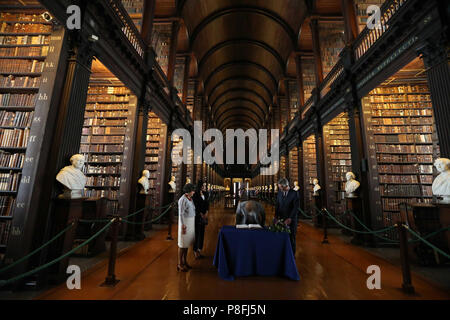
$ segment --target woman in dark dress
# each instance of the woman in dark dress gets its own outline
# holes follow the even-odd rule
[[[207,191],[207,184],[200,180],[197,185],[197,189],[193,197],[193,199],[196,211],[195,222],[195,230],[194,251],[194,255],[196,259],[202,258],[201,251],[203,248],[205,228],[207,222],[209,207],[209,195]]]

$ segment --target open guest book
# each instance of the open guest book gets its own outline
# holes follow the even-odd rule
[[[240,229],[263,229],[263,227],[261,225],[257,224],[240,224],[235,226],[237,227],[235,228]]]

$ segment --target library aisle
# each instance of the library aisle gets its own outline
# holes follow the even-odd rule
[[[330,245],[322,246],[322,232],[305,223],[300,223],[297,238],[296,262],[301,278],[300,282],[274,277],[258,277],[240,278],[230,282],[221,279],[212,263],[216,245],[218,232],[223,225],[230,225],[234,223],[234,210],[223,209],[223,204],[216,204],[211,211],[210,222],[207,226],[204,253],[207,257],[194,261],[191,250],[188,258],[194,268],[186,273],[176,271],[177,248],[176,241],[165,241],[167,233],[165,228],[155,236],[138,243],[120,256],[117,261],[116,274],[121,281],[113,288],[100,287],[106,274],[106,263],[82,276],[81,290],[68,290],[64,284],[40,295],[37,299],[48,300],[60,299],[101,300],[118,299],[191,300],[228,300],[241,299],[274,300],[361,299],[369,300],[384,299],[450,299],[450,293],[440,289],[416,275],[412,276],[417,295],[406,295],[400,290],[401,278],[401,269],[367,252],[363,249],[346,243],[337,237],[330,235]],[[365,272],[368,266],[374,264],[379,265],[382,271],[381,290],[369,291],[366,286],[368,276]],[[273,207],[266,206],[267,222],[273,218]]]

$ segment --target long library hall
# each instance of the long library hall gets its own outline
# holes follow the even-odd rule
[[[434,0],[214,0],[0,0],[0,300],[450,300],[450,2]]]

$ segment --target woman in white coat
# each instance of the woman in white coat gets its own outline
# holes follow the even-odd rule
[[[195,206],[192,198],[195,192],[195,186],[192,184],[186,184],[183,188],[184,195],[179,199],[178,204],[179,215],[178,232],[178,246],[179,246],[177,270],[185,272],[192,268],[187,262],[187,258],[188,248],[193,245],[195,237]]]

